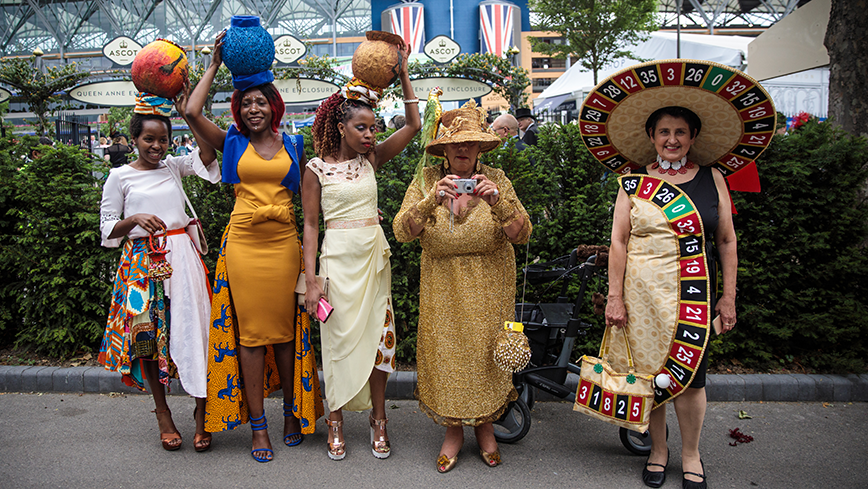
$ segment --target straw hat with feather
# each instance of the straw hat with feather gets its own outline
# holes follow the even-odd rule
[[[427,145],[426,150],[429,154],[439,157],[445,157],[445,148],[448,144],[479,141],[480,153],[491,151],[503,143],[501,139],[490,129],[485,127],[486,112],[478,107],[475,101],[471,99],[460,108],[444,112],[440,121],[440,125],[436,138]]]

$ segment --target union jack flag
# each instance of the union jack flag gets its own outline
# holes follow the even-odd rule
[[[514,25],[514,20],[519,13],[517,7],[509,5],[492,3],[488,4],[480,5],[480,25],[482,36],[482,44],[481,49],[483,53],[492,53],[499,57],[503,56],[504,52],[515,45],[513,37]]]
[[[410,54],[417,54],[421,53],[424,45],[424,9],[422,4],[411,3],[391,10],[390,15],[391,32],[402,37],[410,49]]]

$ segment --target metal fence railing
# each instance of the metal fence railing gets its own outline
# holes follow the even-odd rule
[[[56,137],[58,141],[68,144],[80,146],[84,149],[91,151],[93,150],[91,138],[91,127],[84,122],[77,116],[73,114],[60,113],[56,121]]]

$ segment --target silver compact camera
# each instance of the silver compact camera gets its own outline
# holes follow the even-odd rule
[[[452,182],[457,186],[456,193],[473,193],[478,182],[476,179],[456,179]]]

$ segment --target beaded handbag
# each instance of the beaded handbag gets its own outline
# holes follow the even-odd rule
[[[151,280],[162,281],[171,277],[173,270],[171,266],[165,257],[168,251],[166,247],[168,241],[168,237],[164,228],[161,234],[156,236],[156,245],[154,234],[149,235],[149,253],[148,251],[149,262],[148,275]]]

